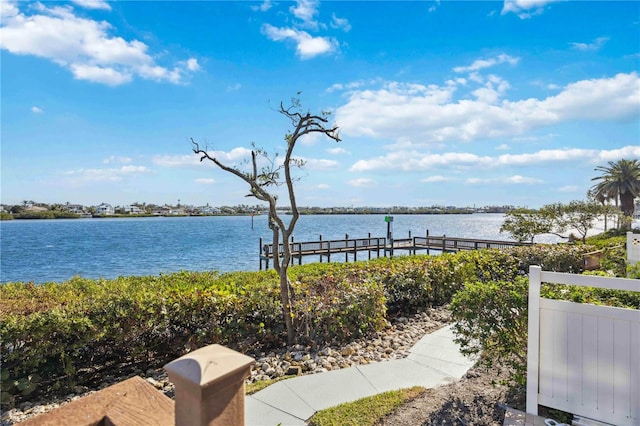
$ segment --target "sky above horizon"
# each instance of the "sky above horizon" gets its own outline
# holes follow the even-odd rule
[[[243,181],[192,155],[190,137],[202,144],[227,165],[243,167],[253,143],[271,153],[284,153],[284,136],[292,127],[276,108],[298,94],[304,108],[312,112],[330,111],[343,141],[314,137],[299,140],[294,154],[307,162],[295,185],[299,206],[459,206],[514,205],[534,208],[551,203],[585,199],[597,166],[621,159],[640,159],[640,2],[523,0],[498,2],[478,1],[244,1],[112,1],[93,0],[26,2],[0,0],[1,131],[1,203],[18,204],[25,200],[54,203],[127,205],[136,202],[219,206],[257,203]]]

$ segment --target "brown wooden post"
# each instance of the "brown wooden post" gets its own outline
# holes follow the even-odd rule
[[[262,271],[262,250],[263,244],[262,246],[263,240],[262,242],[262,237],[260,237],[259,242],[259,270]]]
[[[354,246],[354,257],[353,261],[356,262],[357,260],[358,247],[357,243],[357,239],[355,239],[353,240]]]
[[[368,236],[369,240],[367,244],[367,246],[370,246],[371,233],[368,233]],[[369,248],[368,253],[368,260],[371,260],[371,251]]]
[[[320,246],[320,250],[322,249],[322,235],[319,235]],[[323,256],[321,252],[322,251],[320,251],[319,260],[321,264],[322,262],[322,260]]]
[[[255,362],[253,358],[247,356],[215,343],[187,354],[171,362],[164,366],[170,380],[175,386],[175,426],[243,426],[245,422],[245,407],[244,402],[245,380],[250,374],[251,367]]]
[[[430,246],[429,235],[429,231],[427,228],[426,233],[426,237],[427,253],[429,256],[430,252]]]
[[[416,253],[416,248],[415,250],[416,243],[415,245],[415,241],[416,240],[412,241],[413,249],[414,250],[410,250],[409,253],[415,255]],[[408,231],[408,236],[409,240],[412,240],[412,234],[411,230]]]
[[[349,238],[348,234],[345,234],[345,262],[348,262],[348,250],[347,252],[348,246],[348,242],[349,244],[348,238]]]
[[[291,249],[289,249],[291,257],[290,260],[290,265],[294,265],[294,258],[295,260],[293,253],[293,248],[294,238],[295,237],[291,236],[291,243],[289,247]]]
[[[444,255],[446,248],[446,236],[447,235],[443,234],[442,245],[442,252]]]

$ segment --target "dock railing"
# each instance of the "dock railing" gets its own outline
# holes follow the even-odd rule
[[[392,257],[397,250],[405,250],[414,255],[419,250],[426,250],[427,254],[432,250],[443,252],[456,252],[462,250],[497,249],[530,244],[513,241],[506,241],[449,237],[445,235],[439,236],[429,236],[428,231],[425,236],[412,236],[409,231],[409,238],[389,239],[382,237],[350,238],[346,234],[344,239],[324,240],[320,236],[319,240],[298,242],[292,239],[289,243],[292,264],[297,258],[298,264],[302,264],[302,258],[306,256],[319,256],[322,263],[325,258],[330,263],[332,254],[345,254],[344,260],[349,262],[349,254],[356,261],[358,252],[368,252],[368,260],[374,252],[377,257],[390,255]],[[263,262],[269,269],[269,262],[274,256],[274,244],[264,244],[260,238],[260,271],[263,267]],[[284,254],[284,244],[278,244],[279,256]]]
[[[322,240],[312,241],[296,242],[292,240],[289,244],[292,262],[292,264],[296,258],[301,265],[303,256],[316,255],[320,256],[320,263],[326,256],[327,262],[331,262],[331,254],[345,253],[345,261],[348,261],[349,254],[352,254],[355,261],[358,252],[365,251],[369,251],[369,260],[371,257],[371,253],[375,252],[378,257],[383,253],[386,245],[386,238],[382,237],[352,238],[345,234],[345,239],[329,240]],[[260,269],[262,269],[263,260],[266,264],[266,269],[269,269],[269,259],[273,259],[274,255],[274,244],[262,244],[262,238],[260,241],[261,248],[260,263]],[[284,255],[284,248],[283,244],[278,244],[279,256]]]

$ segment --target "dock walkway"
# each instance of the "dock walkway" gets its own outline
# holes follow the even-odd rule
[[[419,237],[409,234],[409,238],[401,239],[390,239],[382,237],[350,238],[346,234],[344,239],[332,240],[323,240],[320,235],[320,240],[297,242],[292,239],[289,244],[292,264],[297,258],[298,264],[302,264],[302,258],[308,256],[319,256],[320,263],[325,259],[330,263],[332,255],[344,254],[344,261],[349,262],[349,254],[355,262],[359,252],[367,252],[369,261],[375,253],[375,257],[386,256],[392,257],[396,251],[406,251],[410,254],[415,254],[420,250],[426,250],[427,255],[433,250],[440,253],[493,248],[497,249],[530,244],[521,242],[448,237],[444,236],[428,236],[428,230],[426,236]],[[274,244],[264,244],[260,238],[260,270],[269,268],[269,262],[274,256]],[[284,253],[284,245],[279,243],[278,248],[280,256]]]

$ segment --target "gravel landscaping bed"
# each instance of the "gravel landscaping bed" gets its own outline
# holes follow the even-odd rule
[[[440,328],[449,323],[450,315],[446,308],[440,306],[409,317],[392,318],[390,325],[384,330],[372,336],[339,346],[326,346],[319,348],[308,346],[296,345],[282,350],[265,353],[251,354],[257,359],[247,383],[270,379],[294,373],[305,374],[314,374],[337,369],[406,357],[410,348],[424,335]],[[120,376],[114,371],[104,376],[102,381],[94,390],[80,385],[75,389],[75,393],[59,398],[54,398],[44,401],[22,402],[18,408],[1,413],[1,426],[7,426],[53,409],[134,375],[140,375],[162,392],[173,399],[174,389],[163,369],[149,369],[145,371],[140,370],[125,376]]]

